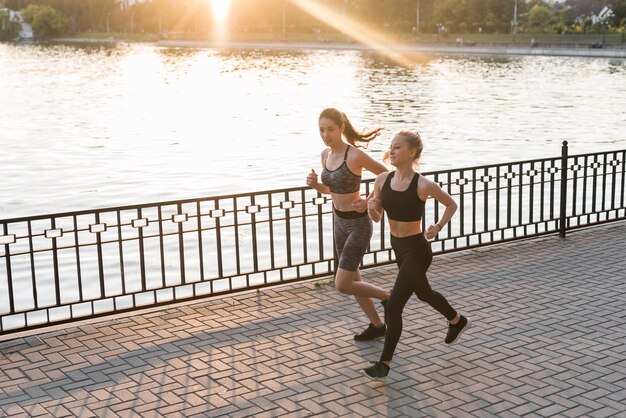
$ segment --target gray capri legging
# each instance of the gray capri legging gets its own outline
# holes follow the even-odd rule
[[[364,255],[370,243],[373,231],[372,221],[366,212],[362,213],[352,211],[350,212],[343,212],[334,209],[334,237],[336,252],[336,256],[339,261],[339,268],[349,271],[356,271],[361,263]]]

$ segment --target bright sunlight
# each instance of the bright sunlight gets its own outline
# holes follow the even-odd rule
[[[406,53],[400,48],[393,47],[398,42],[391,37],[382,33],[346,16],[342,13],[314,0],[292,0],[293,3],[315,17],[362,43],[371,47],[401,65],[407,67],[411,67],[413,62]]]
[[[217,22],[221,23],[225,21],[228,16],[229,8],[230,4],[230,0],[209,0],[212,8],[214,17]]]

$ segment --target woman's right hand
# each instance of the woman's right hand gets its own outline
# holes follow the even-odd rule
[[[378,198],[372,197],[367,200],[367,206],[368,210],[370,210],[377,211],[379,207],[380,201]]]
[[[310,173],[309,173],[307,177],[306,184],[310,187],[311,187],[315,188],[318,184],[318,176],[312,168]]]
[[[381,204],[379,199],[373,196],[368,199],[367,204],[368,214],[373,221],[375,222],[379,222],[382,218]]]

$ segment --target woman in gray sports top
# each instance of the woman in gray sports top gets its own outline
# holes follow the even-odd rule
[[[358,133],[344,114],[336,109],[329,108],[322,111],[318,120],[320,136],[327,147],[321,154],[322,171],[320,184],[316,172],[312,169],[307,178],[307,185],[324,194],[331,194],[334,212],[333,222],[336,253],[339,264],[335,277],[336,289],[342,293],[353,295],[368,318],[370,323],[367,329],[353,338],[361,341],[384,337],[386,332],[386,326],[379,316],[372,298],[377,299],[384,303],[389,297],[390,292],[363,281],[358,268],[370,242],[373,229],[371,220],[367,213],[367,201],[360,198],[361,173],[364,168],[376,174],[387,171],[386,167],[357,147],[356,142],[368,142],[379,136],[382,127],[369,132]]]

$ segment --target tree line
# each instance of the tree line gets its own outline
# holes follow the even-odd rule
[[[315,0],[338,11],[341,15],[355,19],[388,33],[405,34],[426,33],[468,33],[472,32],[491,33],[510,33],[513,29],[512,22],[517,21],[516,32],[571,33],[609,31],[626,31],[626,0],[567,0],[561,3],[549,0],[321,0]],[[210,0],[149,0],[128,5],[128,0],[0,0],[0,7],[23,11],[25,21],[31,23],[38,38],[80,32],[162,33],[171,32],[203,34],[210,32],[214,24]],[[330,26],[308,14],[289,0],[230,0],[230,11],[227,24],[231,33],[286,33],[335,32]],[[594,24],[589,17],[593,11],[604,5],[610,6],[615,13],[605,21]],[[0,34],[6,25],[4,20],[0,15]]]

